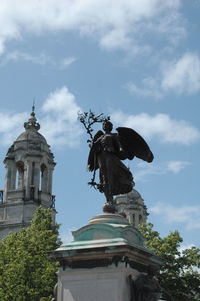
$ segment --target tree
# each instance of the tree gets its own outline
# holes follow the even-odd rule
[[[144,224],[140,225],[140,231],[145,239],[145,243],[146,247],[153,251],[158,256],[163,260],[163,265],[161,268],[160,275],[158,276],[161,286],[172,296],[174,301],[200,301],[200,275],[198,270],[200,267],[200,249],[193,247],[185,249],[181,251],[180,248],[183,241],[178,231],[171,232],[167,237],[161,238],[158,232],[153,230],[153,224],[149,223]]]
[[[54,285],[55,285],[57,277],[56,278],[57,263],[50,257],[50,252],[58,247],[58,226],[52,226],[52,212],[50,209],[46,209],[39,207],[35,214],[30,227],[25,228],[18,232],[10,234],[0,242],[0,300],[9,301],[47,301],[51,300]]]

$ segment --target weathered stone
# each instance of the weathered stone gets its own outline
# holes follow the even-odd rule
[[[147,209],[144,203],[144,201],[139,193],[139,192],[134,189],[132,191],[126,194],[116,196],[114,200],[114,205],[117,213],[121,214],[125,217],[126,217],[130,224],[137,228],[140,223],[142,223],[146,222],[148,214]]]
[[[74,239],[72,242],[62,246],[54,252],[54,256],[60,263],[60,267],[58,273],[58,290],[57,301],[108,301],[129,301],[131,290],[128,279],[129,274],[133,278],[141,272],[146,271],[148,264],[153,263],[159,265],[161,264],[160,260],[150,251],[144,247],[143,238],[138,230],[134,227],[123,217],[117,214],[102,214],[92,218],[87,225],[77,230],[72,232]]]
[[[24,124],[25,130],[16,140],[8,150],[4,162],[6,170],[5,182],[5,186],[3,194],[3,202],[0,203],[0,239],[5,237],[8,233],[17,231],[23,227],[29,226],[34,213],[37,207],[41,205],[47,208],[52,208],[52,217],[54,223],[56,212],[52,202],[53,198],[52,193],[52,175],[55,164],[54,157],[46,140],[38,131],[40,127],[33,110],[30,116],[29,120]]]

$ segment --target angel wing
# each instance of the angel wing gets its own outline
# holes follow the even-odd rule
[[[96,149],[98,146],[99,145],[95,145],[95,143],[99,137],[100,137],[104,134],[101,130],[99,131],[95,134],[91,148],[89,153],[88,160],[88,170],[91,171],[97,170],[99,168],[97,160],[95,153],[96,153]]]
[[[149,163],[153,161],[154,157],[149,147],[145,141],[137,132],[132,129],[124,127],[119,127],[116,129],[118,132],[118,137],[124,151],[123,159],[129,158],[131,161],[135,156],[145,161],[149,162]]]

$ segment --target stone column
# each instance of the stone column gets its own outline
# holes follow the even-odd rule
[[[16,186],[16,164],[14,160],[11,161],[10,159],[9,166],[8,168],[10,169],[10,176],[9,185],[10,183],[9,187],[9,190],[15,190]]]
[[[135,226],[135,214],[131,212],[130,217],[131,217],[130,220],[132,225]]]
[[[5,164],[6,171],[5,182],[5,191],[12,190],[16,189],[15,188],[16,182],[16,165],[14,160],[7,160]]]
[[[46,165],[42,172],[41,183],[41,191],[46,193],[48,192],[47,188],[48,178],[48,171]]]
[[[54,167],[53,166],[49,166],[48,169],[47,185],[47,193],[52,194],[52,179],[53,171]]]
[[[138,227],[139,223],[139,213],[137,211],[136,218],[136,224]]]
[[[11,174],[10,171],[8,161],[5,162],[5,168],[6,170],[5,179],[4,194],[3,199],[4,197],[4,202],[6,202],[7,196],[7,192],[9,189],[10,182],[9,184],[9,182]]]
[[[25,192],[25,199],[28,200],[30,199],[30,192],[31,184],[33,184],[32,181],[32,162],[30,161],[26,161],[25,164],[24,176]]]
[[[34,199],[37,200],[38,198],[38,193],[40,185],[40,163],[36,162],[34,165],[33,176],[34,194]]]

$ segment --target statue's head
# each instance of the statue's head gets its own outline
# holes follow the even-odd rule
[[[103,122],[103,123],[102,127],[105,132],[107,133],[112,131],[113,127],[113,125],[110,121],[106,120]]]

